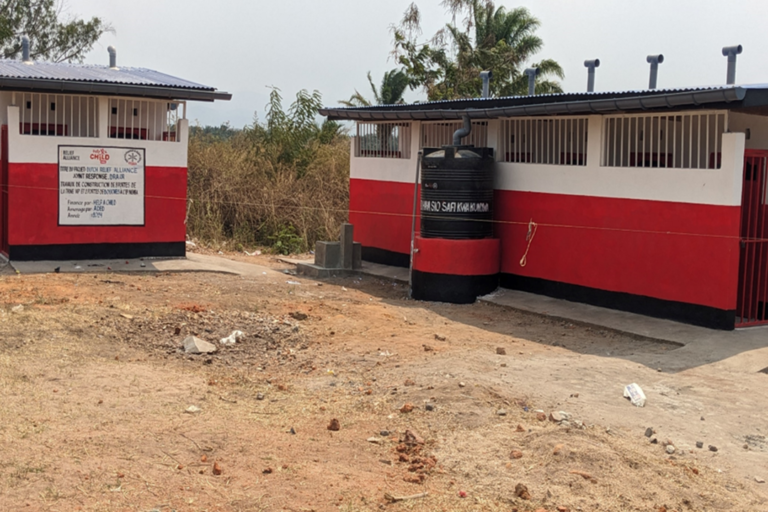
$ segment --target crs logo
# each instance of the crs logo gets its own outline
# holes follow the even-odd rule
[[[140,152],[136,150],[130,150],[125,153],[125,160],[129,165],[134,166],[138,165],[142,160],[142,156]]]
[[[99,160],[99,163],[102,165],[106,164],[109,161],[110,157],[106,149],[94,149],[91,155],[90,154],[90,159],[95,160]]]

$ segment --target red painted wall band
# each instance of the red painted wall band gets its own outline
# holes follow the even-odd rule
[[[523,192],[497,191],[495,207],[497,220],[517,222],[519,224],[500,223],[496,225],[496,234],[502,241],[502,272],[607,290],[714,307],[726,310],[735,310],[739,263],[739,239],[740,207],[692,204]],[[529,250],[525,268],[519,264],[527,247],[528,222],[532,220],[539,224]]]
[[[406,254],[410,254],[414,184],[370,180],[350,179],[350,221],[354,226],[354,238],[364,246],[377,248]],[[418,235],[421,218],[417,216],[416,229]]]
[[[9,168],[8,213],[8,239],[10,245],[37,245],[123,243],[184,242],[186,235],[185,219],[186,215],[187,168],[147,167],[145,178],[145,226],[116,227],[112,226],[87,227],[71,226],[58,226],[58,166],[54,164],[18,164],[10,163]]]
[[[426,238],[416,237],[415,244],[417,251],[414,255],[413,263],[416,270],[438,274],[472,276],[494,275],[499,273],[500,267],[500,240],[496,239],[462,240],[451,240],[435,238]]]

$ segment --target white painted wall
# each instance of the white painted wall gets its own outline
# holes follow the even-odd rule
[[[746,133],[749,128],[750,134],[750,138],[746,140],[746,148],[751,149],[768,150],[768,117],[763,116],[746,114],[738,112],[730,112],[730,130],[733,132],[741,132]]]
[[[496,174],[496,189],[505,190],[674,202],[736,206],[740,205],[745,138],[744,133],[727,133],[723,135],[721,169],[693,169],[605,167],[600,164],[603,144],[603,116],[589,116],[587,166],[565,166],[498,162]],[[413,183],[418,155],[420,123],[414,122],[412,128],[413,142],[410,159],[351,158],[351,175],[352,179],[362,179]],[[488,127],[489,146],[498,147],[499,120],[492,120]],[[768,122],[758,136],[768,144]],[[731,131],[736,132],[738,126],[731,123]],[[752,138],[754,143],[755,133],[753,129]]]
[[[9,163],[27,163],[58,164],[58,145],[76,145],[102,147],[146,148],[147,167],[187,167],[187,153],[189,129],[187,120],[181,120],[179,124],[179,142],[116,139],[108,137],[109,97],[99,97],[99,137],[75,137],[26,135],[20,134],[20,106],[11,106],[6,103],[6,108],[0,108],[7,118],[9,137]],[[0,94],[0,107],[6,99],[4,94]]]

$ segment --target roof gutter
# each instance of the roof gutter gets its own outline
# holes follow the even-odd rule
[[[178,88],[169,87],[75,81],[8,78],[0,78],[0,90],[53,93],[73,93],[118,96],[143,97],[161,99],[200,101],[230,100],[233,94],[214,90]]]
[[[319,113],[331,120],[370,120],[374,121],[387,120],[435,120],[462,119],[465,115],[475,119],[530,116],[584,114],[599,114],[626,111],[660,109],[688,106],[696,106],[715,103],[730,103],[744,100],[748,89],[741,87],[622,98],[548,103],[481,109],[401,110],[336,109],[332,108],[320,109]]]

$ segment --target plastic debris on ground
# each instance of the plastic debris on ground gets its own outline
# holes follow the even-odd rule
[[[647,399],[643,391],[638,384],[633,383],[624,387],[624,397],[630,399],[633,405],[640,407],[644,407]]]

